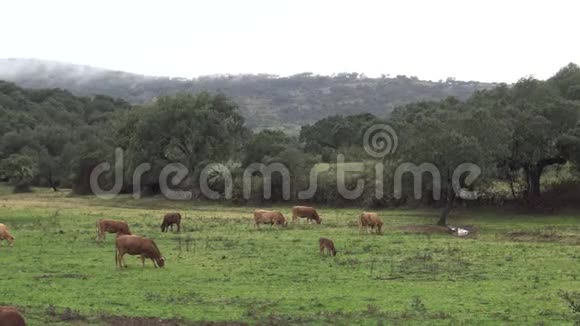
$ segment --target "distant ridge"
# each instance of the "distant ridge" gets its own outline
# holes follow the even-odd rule
[[[492,83],[468,82],[449,80],[436,82],[419,80],[415,77],[400,76],[394,77],[370,78],[357,73],[341,73],[331,76],[322,76],[305,73],[284,77],[263,74],[257,75],[239,75],[207,76],[191,79],[148,76],[81,65],[35,59],[0,59],[0,79],[14,82],[24,88],[63,88],[77,95],[94,95],[101,94],[121,98],[135,104],[145,103],[161,95],[173,94],[177,92],[197,92],[202,91],[221,92],[232,98],[238,105],[249,126],[256,129],[277,128],[295,133],[301,125],[310,124],[322,118],[335,114],[348,115],[368,112],[380,116],[388,116],[394,107],[416,101],[436,100],[451,96],[461,99],[466,99],[475,91],[496,86]]]

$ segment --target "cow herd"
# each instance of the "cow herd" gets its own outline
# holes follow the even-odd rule
[[[99,219],[96,224],[97,242],[104,242],[106,233],[116,234],[115,245],[115,262],[117,268],[127,267],[123,257],[127,254],[138,256],[144,267],[146,259],[150,259],[156,268],[165,266],[165,260],[155,242],[151,239],[132,234],[129,225],[126,221],[121,221],[106,219]],[[288,223],[281,211],[256,209],[253,216],[256,229],[260,229],[260,223],[272,226],[288,227]],[[359,215],[358,225],[361,231],[382,233],[383,220],[375,213],[364,212]],[[321,225],[322,219],[315,208],[304,206],[295,206],[291,208],[292,218],[292,223],[296,223],[299,218],[305,218],[307,223],[315,222]],[[25,325],[24,319],[15,307],[0,307],[0,326],[18,326]],[[174,231],[174,225],[180,233],[182,216],[178,213],[168,213],[163,218],[160,231],[165,232],[169,230]],[[336,256],[337,251],[332,240],[321,236],[319,243],[320,255],[326,254]],[[6,225],[0,223],[0,245],[3,240],[7,241],[10,247],[14,246],[15,239],[10,233]]]
[[[112,233],[116,234],[115,246],[116,247],[115,260],[117,268],[127,267],[124,260],[125,254],[139,256],[144,267],[145,259],[150,259],[153,263],[154,267],[164,267],[165,260],[156,244],[153,240],[132,234],[129,226],[126,221],[120,221],[105,219],[97,220],[96,226],[97,232],[97,241],[103,242],[105,238],[106,233]],[[288,223],[281,212],[273,210],[255,209],[253,214],[255,226],[258,230],[262,224],[273,226],[287,227]],[[318,224],[322,224],[322,219],[315,208],[304,206],[294,206],[291,210],[293,223],[297,222],[299,218],[305,218],[307,223],[315,222]],[[381,232],[383,223],[376,213],[363,212],[359,217],[359,228],[368,232],[376,230],[377,234]],[[177,233],[181,231],[181,221],[182,217],[180,213],[168,213],[163,218],[161,226],[161,231],[166,232],[170,229],[174,232],[174,225],[177,229]],[[337,251],[332,240],[322,237],[319,240],[320,254],[336,255]],[[8,235],[6,227],[0,229]]]
[[[260,229],[260,224],[268,224],[271,226],[278,225],[285,228],[288,224],[285,220],[283,214],[278,211],[272,211],[260,209],[256,209],[254,212],[254,220],[256,228]],[[359,229],[369,232],[376,230],[376,233],[381,233],[382,231],[383,222],[380,218],[377,213],[364,212],[359,215]],[[306,218],[307,223],[314,221],[318,224],[321,224],[322,220],[317,211],[313,207],[299,206],[294,206],[291,211],[292,213],[292,222],[295,223],[298,218]],[[336,256],[337,251],[332,240],[322,237],[319,240],[319,247],[321,255],[325,253],[329,255]]]

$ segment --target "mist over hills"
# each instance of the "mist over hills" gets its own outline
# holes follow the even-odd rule
[[[167,95],[179,92],[189,92],[194,93],[202,91],[221,92],[230,97],[240,106],[241,114],[246,118],[248,126],[255,129],[277,128],[296,133],[300,126],[313,123],[318,120],[331,115],[348,115],[360,113],[370,113],[386,118],[395,107],[412,102],[427,100],[437,100],[452,96],[465,100],[475,91],[496,86],[494,84],[472,81],[466,82],[449,79],[437,82],[421,80],[415,77],[384,75],[378,78],[370,78],[362,74],[354,73],[341,73],[330,76],[323,76],[306,73],[285,77],[265,74],[249,75],[227,75],[205,76],[191,79],[147,76],[80,65],[33,59],[0,59],[0,79],[10,81],[26,88],[62,88],[76,95],[90,96],[100,94],[121,98],[135,104],[146,103],[161,95]]]

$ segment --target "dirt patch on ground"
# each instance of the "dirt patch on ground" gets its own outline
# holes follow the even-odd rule
[[[246,323],[238,322],[190,322],[179,319],[162,319],[150,317],[137,317],[115,316],[104,316],[100,318],[108,325],[113,326],[238,326],[247,325]]]
[[[580,245],[580,235],[570,234],[566,234],[553,230],[548,229],[546,230],[520,230],[507,233],[507,237],[512,241],[517,242],[530,242],[553,243],[562,243]]]
[[[405,233],[435,234],[447,234],[452,236],[456,236],[456,233],[451,230],[447,226],[431,225],[407,225],[399,228],[399,230]],[[479,234],[479,228],[473,225],[466,225],[462,226],[453,226],[466,230],[470,233],[460,238],[476,238]]]

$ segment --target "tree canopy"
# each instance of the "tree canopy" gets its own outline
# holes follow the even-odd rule
[[[56,89],[50,90],[27,90],[10,83],[0,81],[0,165],[4,166],[0,175],[3,179],[26,181],[56,187],[60,185],[70,186],[79,180],[81,162],[95,161],[104,157],[111,152],[110,148],[113,143],[111,122],[115,116],[127,110],[131,107],[127,102],[105,96],[77,97],[66,91]],[[15,177],[19,173],[8,167],[20,164],[26,167],[27,178]]]
[[[543,177],[552,167],[566,164],[576,170],[580,165],[580,67],[570,63],[545,82],[526,76],[513,85],[502,84],[492,88],[479,90],[467,98],[448,97],[438,100],[416,101],[390,110],[375,83],[415,83],[419,81],[401,76],[393,79],[371,80],[357,74],[340,74],[332,78],[305,74],[284,78],[250,76],[189,81],[187,92],[161,96],[145,104],[135,105],[105,96],[79,97],[60,89],[26,90],[8,82],[0,82],[0,179],[11,182],[23,192],[30,185],[73,188],[77,193],[90,193],[89,180],[91,171],[102,161],[112,162],[116,146],[124,149],[126,191],[133,181],[129,172],[144,162],[153,165],[144,177],[144,183],[154,190],[161,170],[169,163],[180,163],[192,173],[184,183],[176,186],[194,189],[201,169],[208,163],[221,163],[210,174],[212,184],[223,193],[230,183],[222,174],[228,166],[233,175],[234,201],[241,201],[243,169],[255,163],[280,163],[291,172],[291,195],[293,200],[299,200],[298,192],[308,188],[315,177],[320,186],[312,201],[326,203],[377,203],[381,205],[399,205],[414,194],[407,175],[403,180],[403,200],[392,197],[382,201],[369,200],[378,177],[391,186],[401,164],[411,163],[418,167],[425,162],[437,168],[440,185],[435,185],[429,177],[423,178],[422,191],[427,195],[440,186],[441,197],[424,196],[423,204],[444,207],[440,222],[445,225],[448,213],[465,190],[477,197],[490,191],[497,182],[510,182],[513,200],[523,200],[532,206],[542,201]],[[332,83],[343,83],[345,97],[340,98],[356,112],[365,107],[367,113],[343,114],[341,106],[319,120],[302,125],[298,135],[277,128],[252,130],[244,116],[244,100],[219,93],[202,91],[192,94],[193,85],[202,82],[206,85],[235,85],[260,97],[264,90],[256,85],[267,82],[282,102],[289,100],[284,93],[290,86],[308,94],[321,85],[327,85],[332,95]],[[398,134],[398,150],[387,158],[372,157],[365,150],[363,140],[370,127],[386,124],[392,126]],[[357,178],[367,182],[359,199],[344,198],[337,189],[338,170],[351,164],[363,164],[348,180],[350,188],[357,186]],[[476,165],[482,174],[474,183],[465,172],[456,179],[456,172],[467,163]],[[286,188],[281,177],[273,177],[273,200],[282,200]],[[295,110],[283,119],[298,122],[297,115],[314,97],[304,102],[294,97]],[[375,105],[370,105],[359,88],[374,87]],[[513,185],[516,180],[523,180],[523,192],[517,193]],[[383,163],[385,170],[381,175],[370,166]],[[258,117],[261,105],[255,103],[249,106]],[[265,178],[259,173],[251,173],[253,179]],[[113,182],[110,174],[103,177],[109,184]],[[252,191],[264,191],[262,187],[253,187]],[[254,193],[251,200],[261,197]]]

